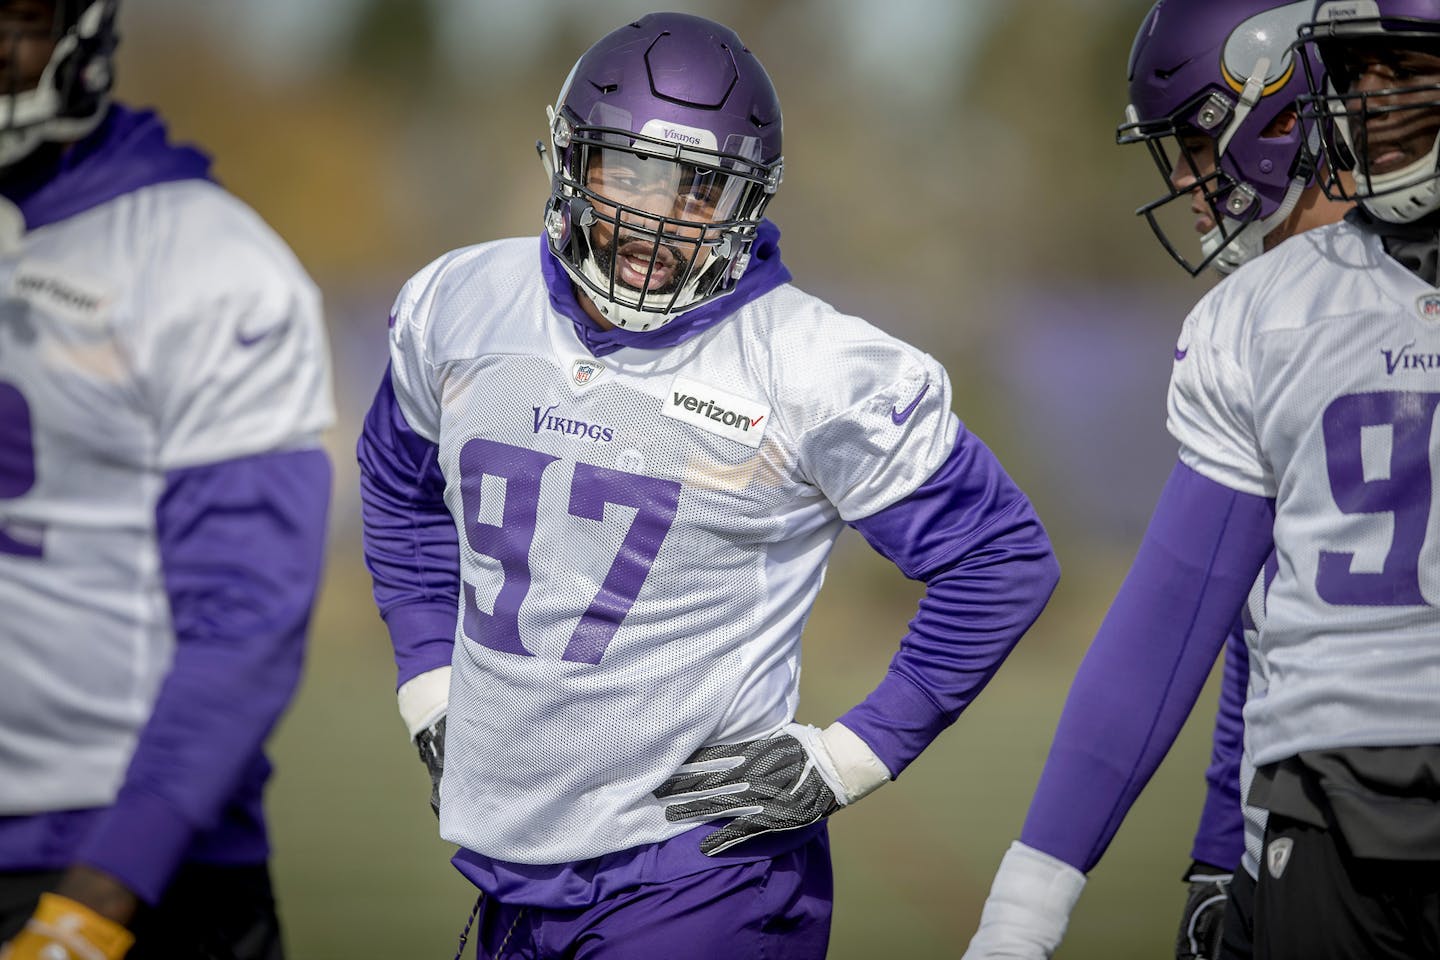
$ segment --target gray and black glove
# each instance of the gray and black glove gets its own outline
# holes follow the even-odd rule
[[[440,787],[444,765],[444,741],[446,725],[446,718],[443,714],[436,723],[418,733],[415,737],[414,742],[418,749],[420,758],[427,768],[431,779],[432,787],[430,804],[438,819],[440,807]]]
[[[819,821],[889,780],[889,772],[859,738],[837,722],[823,733],[815,727],[791,723],[769,738],[705,747],[693,754],[654,794],[667,802],[665,817],[670,822],[734,819],[701,841],[702,853],[713,856],[749,839],[772,832],[799,828]]]
[[[1224,918],[1232,873],[1194,861],[1185,876],[1188,886],[1188,893],[1178,932],[1175,952],[1176,960],[1219,960]]]
[[[452,670],[450,666],[442,666],[414,676],[400,687],[397,693],[399,710],[410,737],[430,775],[432,786],[430,804],[438,818],[440,802],[440,786],[444,764],[444,744],[449,689]]]

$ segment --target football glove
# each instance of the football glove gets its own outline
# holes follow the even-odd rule
[[[1188,893],[1178,932],[1175,952],[1176,960],[1218,960],[1229,886],[1234,874],[1194,861],[1187,872]]]
[[[429,803],[438,819],[440,807],[440,787],[444,765],[444,742],[446,723],[446,717],[442,715],[435,724],[417,734],[414,741],[422,761],[426,766],[430,776],[432,789]]]
[[[654,794],[667,803],[664,814],[669,822],[734,819],[700,841],[702,853],[712,857],[756,836],[810,825],[868,794],[890,779],[889,771],[860,738],[837,722],[823,732],[812,726],[792,723],[768,738],[702,748],[691,756]]]
[[[19,934],[0,950],[0,960],[121,960],[133,945],[134,937],[124,926],[101,915],[72,899],[53,893],[43,893],[33,914]]]
[[[421,759],[430,775],[432,787],[430,805],[438,818],[439,812],[441,782],[444,764],[444,741],[451,668],[447,666],[418,675],[401,686],[398,692],[398,704],[400,712]]]
[[[1002,958],[1009,960],[1048,960],[1061,941],[1071,912],[1085,884],[1085,875],[1063,861],[1016,841],[1004,855],[983,908],[979,928],[962,960],[986,960]]]

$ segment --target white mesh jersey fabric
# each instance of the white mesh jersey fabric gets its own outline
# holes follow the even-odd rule
[[[1440,646],[1440,512],[1435,507],[1440,438],[1435,415],[1440,396],[1440,302],[1432,289],[1386,255],[1378,239],[1344,223],[1297,236],[1236,273],[1204,298],[1188,318],[1178,344],[1169,400],[1169,425],[1187,465],[1236,490],[1276,498],[1275,542],[1278,564],[1251,664],[1264,678],[1264,689],[1245,708],[1252,760],[1259,766],[1310,749],[1440,743]]]
[[[174,649],[155,536],[155,507],[167,471],[278,449],[312,446],[332,418],[327,352],[317,291],[282,242],[247,208],[210,182],[177,182],[145,188],[25,235],[20,250],[0,258],[0,445],[7,469],[0,469],[0,804],[0,815],[95,806],[111,802]]]
[[[445,838],[494,859],[533,864],[574,861],[668,838],[688,828],[667,823],[652,791],[700,746],[768,735],[793,719],[797,702],[801,632],[843,520],[867,516],[912,492],[948,456],[958,426],[944,369],[924,354],[788,285],[776,289],[699,336],[666,350],[626,349],[595,359],[581,347],[570,322],[550,308],[533,237],[459,250],[418,274],[397,301],[391,366],[399,403],[415,431],[438,440],[448,506],[457,519],[463,586],[458,612],[441,820]]]

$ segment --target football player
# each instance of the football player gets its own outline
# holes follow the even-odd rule
[[[1313,0],[1277,4],[1276,0],[1160,0],[1144,19],[1135,39],[1128,72],[1131,102],[1116,137],[1119,144],[1146,144],[1165,182],[1164,193],[1139,209],[1166,251],[1193,276],[1209,266],[1223,276],[1296,233],[1339,220],[1351,204],[1327,197],[1316,179],[1317,129],[1301,127],[1298,100],[1306,90],[1304,72],[1285,46],[1312,12]],[[1243,627],[1237,623],[1228,638],[1206,801],[1185,876],[1188,893],[1177,936],[1176,960],[1218,957],[1227,899],[1234,894],[1237,910],[1230,954],[1246,954],[1251,904],[1264,812],[1249,806],[1242,825],[1242,790],[1248,789],[1253,768],[1242,761],[1242,712],[1248,680],[1248,657]],[[1167,233],[1166,209],[1182,205],[1191,216],[1199,248]],[[1264,577],[1243,616],[1252,632],[1263,617]],[[1255,69],[1261,56],[1269,62],[1265,69]]]
[[[1253,906],[1254,955],[1261,958],[1429,957],[1440,954],[1440,716],[1434,708],[1440,689],[1440,522],[1434,509],[1440,354],[1435,252],[1440,230],[1436,135],[1440,128],[1440,4],[1432,0],[1323,0],[1302,26],[1299,66],[1308,77],[1301,118],[1327,146],[1322,185],[1332,199],[1360,201],[1344,220],[1291,238],[1208,293],[1188,318],[1176,346],[1168,422],[1182,456],[1161,497],[1141,551],[1076,679],[1021,838],[1005,855],[967,957],[1047,957],[1056,948],[1083,881],[1188,714],[1227,627],[1272,548],[1275,555],[1263,619],[1251,647],[1251,686],[1245,713],[1246,752],[1257,768],[1246,800],[1267,813]],[[1123,676],[1129,698],[1105,696]],[[1354,164],[1353,186],[1341,173]]]
[[[317,291],[291,253],[254,213],[211,181],[205,154],[169,143],[160,118],[110,101],[117,0],[8,0],[0,4],[0,428],[0,873],[0,951],[7,960],[74,958],[141,958],[282,956],[268,872],[261,792],[270,770],[261,746],[293,693],[320,569],[331,471],[317,436],[332,420],[327,354]]]
[[[480,957],[824,957],[829,934],[831,879],[825,818],[897,776],[971,701],[1045,604],[1059,574],[1046,536],[1029,503],[985,446],[950,413],[951,384],[936,360],[793,286],[766,208],[783,180],[781,106],[764,68],[731,29],[695,16],[656,13],[613,31],[581,55],[552,108],[543,153],[552,175],[541,235],[481,244],[442,256],[404,286],[391,316],[391,363],[360,437],[367,557],[398,658],[400,711],[432,770],[442,836],[460,846],[455,865],[478,886]],[[927,591],[887,674],[865,701],[823,729],[796,722],[801,636],[835,539],[848,523]]]

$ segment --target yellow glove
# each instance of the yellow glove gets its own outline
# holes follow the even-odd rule
[[[24,929],[0,951],[0,960],[122,960],[134,942],[134,935],[122,925],[104,917],[80,903],[58,894],[44,893]]]

